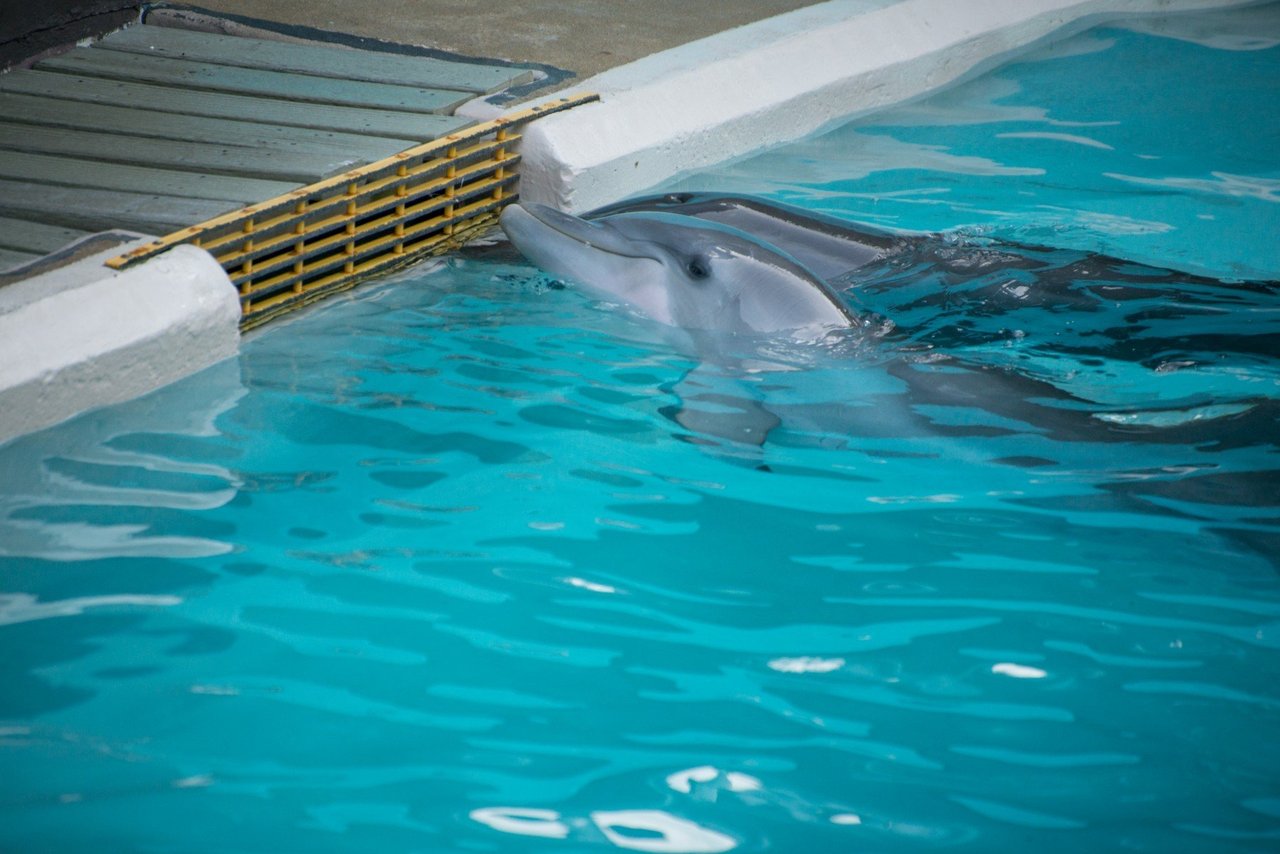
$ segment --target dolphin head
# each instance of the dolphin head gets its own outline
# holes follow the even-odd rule
[[[657,211],[627,212],[589,221],[545,206],[512,204],[501,214],[500,225],[517,249],[537,266],[553,275],[576,282],[603,296],[623,301],[656,321],[682,328],[740,333],[789,332],[807,337],[852,324],[854,318],[822,281],[785,253],[737,229],[677,214]]]

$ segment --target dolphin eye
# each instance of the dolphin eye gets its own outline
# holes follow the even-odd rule
[[[693,259],[688,264],[686,269],[691,278],[697,280],[704,279],[710,276],[710,270],[708,262],[702,259]]]

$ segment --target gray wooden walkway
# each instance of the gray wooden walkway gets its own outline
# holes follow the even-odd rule
[[[531,80],[528,69],[317,45],[225,36],[161,26],[135,25],[91,45],[42,61],[33,68],[0,75],[0,270],[28,262],[90,232],[121,228],[161,235],[362,165],[472,123],[450,115],[463,101]]]

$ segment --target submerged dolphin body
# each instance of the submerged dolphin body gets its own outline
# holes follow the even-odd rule
[[[757,334],[786,333],[801,340],[819,338],[828,331],[853,325],[858,319],[828,285],[824,278],[787,250],[735,224],[664,209],[664,196],[578,218],[544,206],[514,204],[503,210],[500,225],[517,249],[540,269],[582,285],[596,293],[625,302],[648,317],[681,330]]]

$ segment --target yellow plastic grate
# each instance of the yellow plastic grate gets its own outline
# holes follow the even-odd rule
[[[512,149],[522,125],[539,117],[598,100],[596,95],[577,95],[501,116],[348,172],[180,230],[105,262],[117,270],[147,259],[180,244],[192,244],[208,250],[224,268],[240,293],[243,329],[253,328],[279,315],[350,287],[363,279],[427,255],[455,248],[494,223],[501,208],[516,198],[519,157]]]

